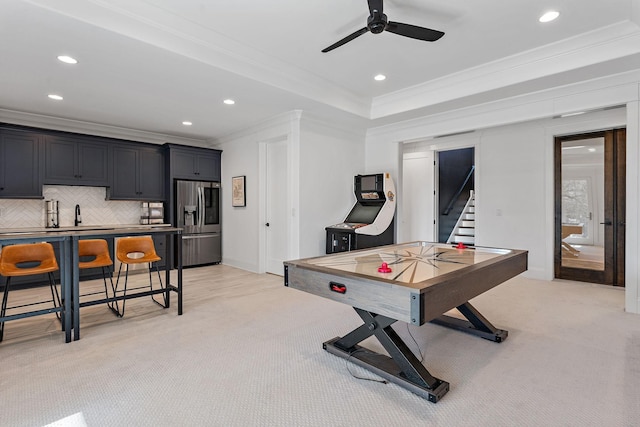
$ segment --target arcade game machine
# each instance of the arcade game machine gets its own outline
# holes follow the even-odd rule
[[[328,254],[385,245],[394,244],[394,217],[396,204],[395,187],[389,173],[382,174],[362,175],[354,176],[354,189],[356,201],[350,212],[342,223],[326,227],[326,253]]]

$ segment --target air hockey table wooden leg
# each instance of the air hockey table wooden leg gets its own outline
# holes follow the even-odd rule
[[[435,404],[449,391],[449,383],[440,379],[433,377],[420,361],[391,327],[397,320],[353,307],[354,309],[365,323],[343,337],[338,337],[323,343],[323,347],[326,351],[350,361],[374,373],[387,380],[407,389]],[[356,344],[371,336],[375,336],[391,357],[374,352]]]
[[[455,329],[464,332],[479,336],[485,339],[499,343],[505,340],[508,335],[508,331],[495,328],[487,319],[483,316],[468,302],[467,302],[455,308],[468,320],[459,319],[448,315],[443,315],[430,321],[432,323]]]

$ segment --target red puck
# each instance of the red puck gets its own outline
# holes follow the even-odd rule
[[[385,262],[384,261],[378,269],[378,272],[383,273],[388,273],[392,272],[392,269],[387,266],[389,265]]]

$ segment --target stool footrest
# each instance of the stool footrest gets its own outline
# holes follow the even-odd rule
[[[26,318],[34,316],[47,314],[62,313],[63,310],[62,307],[58,307],[54,308],[44,309],[9,315],[0,318],[2,322]]]

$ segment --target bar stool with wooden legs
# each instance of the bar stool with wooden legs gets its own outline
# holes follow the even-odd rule
[[[164,289],[157,262],[161,260],[161,257],[157,255],[153,241],[151,236],[140,236],[138,237],[132,237],[122,238],[117,241],[116,256],[121,263],[118,271],[118,275],[116,283],[115,292],[119,292],[118,289],[123,264],[126,265],[125,277],[123,294],[122,309],[119,313],[120,317],[124,317],[126,299],[129,265],[148,263],[149,283],[148,287],[153,291],[152,276],[151,271],[154,263],[161,289]],[[160,303],[151,295],[153,301],[164,308],[167,308],[167,298],[166,293],[163,296],[164,303]],[[130,290],[145,288],[148,286],[139,286]]]
[[[107,241],[103,239],[86,239],[78,241],[79,269],[101,268],[102,272],[104,287],[104,293],[107,299],[111,297],[111,295],[115,296],[115,288],[112,279],[112,274],[106,269],[114,264],[110,256]],[[117,300],[112,303],[107,302],[107,306],[117,315],[119,315]],[[100,294],[102,291],[81,294],[80,297]],[[112,295],[109,294],[107,283],[107,277],[108,275]],[[94,305],[91,301],[79,304],[81,306]]]
[[[51,300],[54,309],[61,307],[60,298],[54,279],[53,272],[59,270],[58,264],[51,243],[38,243],[18,244],[2,247],[0,254],[0,275],[5,276],[6,280],[4,288],[0,317],[4,318],[8,309],[14,309],[41,304],[48,303],[48,301],[42,301],[19,305],[11,307],[7,307],[10,284],[11,277],[26,276],[40,274],[48,274],[49,282],[52,297]],[[0,324],[0,342],[2,341],[4,330],[4,320]],[[55,314],[59,320],[62,319],[58,309]],[[43,310],[44,314],[51,309]]]

